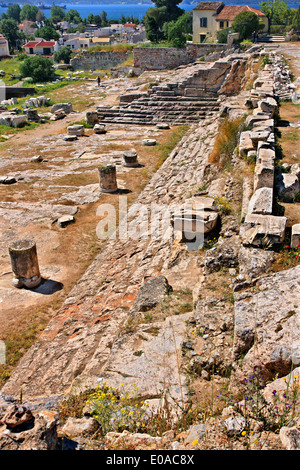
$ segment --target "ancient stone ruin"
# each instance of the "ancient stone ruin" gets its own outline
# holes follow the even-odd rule
[[[124,171],[133,178],[142,167],[140,160],[140,149],[158,151],[161,136],[175,126],[187,125],[187,131],[140,192],[128,210],[126,219],[105,242],[82,277],[74,286],[37,341],[24,355],[2,389],[0,397],[1,418],[0,448],[59,448],[58,429],[77,444],[87,436],[90,445],[99,426],[86,407],[81,418],[69,418],[62,426],[52,413],[66,398],[103,385],[128,392],[136,387],[152,413],[156,413],[165,405],[173,416],[182,417],[182,410],[191,405],[198,405],[206,397],[205,411],[213,388],[242,394],[245,389],[245,379],[258,370],[263,380],[260,390],[264,398],[264,410],[271,415],[274,410],[274,389],[284,391],[282,383],[299,382],[300,354],[299,330],[300,266],[275,270],[273,263],[279,248],[286,239],[294,249],[300,244],[300,222],[289,226],[289,220],[280,204],[297,204],[294,199],[299,192],[299,166],[291,164],[286,172],[278,164],[276,126],[280,100],[291,100],[294,92],[288,68],[281,55],[258,46],[245,53],[234,52],[212,62],[198,61],[176,68],[170,76],[141,92],[123,93],[117,106],[99,106],[86,114],[89,133],[82,124],[68,125],[63,144],[79,145],[74,168],[83,174],[85,167],[78,165],[96,159],[98,181],[88,186],[90,200],[112,202],[122,193]],[[175,450],[244,448],[241,439],[250,429],[244,413],[226,405],[220,414],[199,421],[177,436],[173,429],[159,437],[125,431],[107,433],[101,442],[102,449],[171,449]],[[131,125],[150,130],[149,135],[135,136],[134,147],[118,149],[114,159],[104,162],[83,147],[86,133],[101,144],[113,131],[129,132]],[[16,287],[32,287],[40,278],[35,246],[29,241],[18,242],[10,250]],[[267,439],[260,421],[255,421],[253,435],[265,438],[261,448],[299,449],[299,401],[293,419],[276,434],[268,428]],[[222,123],[239,121],[234,150],[229,156],[224,152],[213,158]],[[69,212],[55,217],[60,231],[73,221],[78,206],[70,205],[71,196],[67,194]],[[256,70],[257,63],[269,53],[271,62]],[[71,112],[70,108],[59,107],[52,113]],[[78,191],[74,196],[80,205],[82,192]],[[17,399],[22,389],[22,403]],[[125,229],[128,237],[120,237]]]

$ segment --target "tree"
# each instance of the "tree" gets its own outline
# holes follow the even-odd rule
[[[12,54],[17,47],[18,49],[18,42],[22,39],[21,35],[19,31],[17,22],[10,18],[6,19],[2,19],[0,23],[0,29],[3,36],[7,38],[10,53]]]
[[[156,6],[148,9],[144,17],[143,21],[146,27],[146,34],[148,39],[152,42],[158,42],[165,37],[163,29],[163,25],[167,22],[175,21],[186,12],[177,6],[183,0],[155,0],[154,2]]]
[[[66,13],[65,20],[70,23],[74,23],[77,24],[82,23],[82,19],[78,11],[74,9],[71,9]]]
[[[54,62],[58,63],[62,62],[66,64],[68,64],[72,55],[72,51],[71,50],[68,46],[65,46],[63,47],[57,51],[54,52],[53,56]]]
[[[263,2],[259,5],[262,12],[264,13],[268,20],[268,32],[270,32],[271,25],[274,24],[280,24],[280,22],[278,23],[280,17],[284,16],[286,13],[288,9],[288,4],[285,2],[281,0],[276,0],[274,1],[265,1]]]
[[[39,10],[38,6],[26,4],[22,7],[20,14],[20,20],[22,21],[26,20],[35,22],[36,20],[37,14]]]
[[[186,35],[192,32],[192,28],[191,24],[192,18],[189,13],[184,13],[175,21],[168,22],[164,24],[164,29],[167,39],[171,44],[172,46],[177,47],[183,47],[186,42]]]
[[[6,13],[9,18],[13,19],[17,22],[19,23],[20,21],[20,17],[21,9],[19,5],[17,4],[12,4],[8,6],[7,11]]]
[[[233,32],[239,32],[239,40],[243,40],[251,37],[252,33],[260,29],[260,24],[258,16],[254,13],[249,11],[245,11],[238,14],[235,18],[232,24],[232,28]]]
[[[32,57],[27,57],[24,61],[20,66],[20,72],[22,77],[31,77],[34,82],[44,82],[49,81],[54,73],[54,69],[53,65],[52,60],[46,57],[40,56],[36,56]]]
[[[300,3],[295,13],[292,24],[293,28],[297,31],[299,31],[300,29]]]
[[[57,23],[63,21],[65,17],[65,10],[60,7],[55,5],[51,8],[50,13],[51,11],[51,17],[49,18],[53,21],[51,22]]]
[[[55,30],[55,28],[49,25],[45,25],[36,31],[35,36],[35,37],[42,38],[48,41],[51,40],[58,40],[60,37],[59,33]]]
[[[166,7],[161,7],[159,8],[152,8],[148,9],[144,18],[147,39],[148,39],[152,42],[157,43],[164,38],[163,26],[167,19]]]
[[[177,5],[181,3],[182,0],[155,0],[154,2],[157,8],[165,7],[166,9],[166,13],[168,17],[168,21],[173,21],[178,19],[179,17],[185,13],[182,9],[177,6]]]

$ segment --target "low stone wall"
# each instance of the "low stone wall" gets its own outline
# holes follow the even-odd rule
[[[139,47],[134,49],[134,67],[139,69],[146,70],[156,70],[169,69],[174,68],[181,65],[185,65],[193,61],[194,57],[188,53],[186,49],[177,48],[147,47]]]
[[[154,70],[171,69],[182,65],[186,65],[196,60],[201,57],[213,52],[221,52],[230,48],[225,44],[187,44],[185,48],[138,47],[134,49],[134,67],[143,70]]]
[[[124,62],[127,58],[131,51],[120,52],[106,51],[84,51],[71,59],[70,64],[73,70],[108,70],[119,65]]]

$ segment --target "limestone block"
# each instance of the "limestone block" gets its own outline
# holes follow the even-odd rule
[[[259,141],[262,141],[267,142],[269,139],[271,134],[269,130],[263,126],[259,127],[256,127],[251,131],[250,136],[251,139],[254,147],[257,147]]]
[[[59,226],[63,228],[68,225],[74,222],[75,220],[75,218],[71,215],[64,215],[60,217],[57,222]]]
[[[258,147],[258,161],[265,160],[269,160],[274,162],[276,157],[275,150],[269,147],[270,146],[265,147],[260,145]]]
[[[259,108],[261,108],[263,112],[273,115],[275,110],[277,106],[277,102],[274,98],[270,97],[260,101],[258,104]]]
[[[269,115],[267,114],[260,114],[254,115],[252,114],[247,117],[245,122],[247,126],[251,127],[252,128],[254,124],[255,123],[260,122],[262,123],[270,119]]]
[[[286,173],[282,173],[276,177],[275,186],[279,199],[283,202],[293,202],[293,201],[299,190],[299,181],[298,177],[294,174]]]
[[[257,121],[253,122],[253,129],[257,128],[258,126],[259,128],[262,126],[266,129],[264,130],[269,130],[270,132],[274,132],[274,119],[267,119],[262,121]]]
[[[298,163],[291,165],[290,169],[291,173],[296,175],[298,178],[299,180],[300,178],[300,164]]]
[[[93,130],[95,134],[106,134],[107,131],[104,124],[100,124],[96,123],[93,129]]]
[[[291,248],[295,248],[300,245],[300,224],[295,224],[292,226],[291,235]]]
[[[248,208],[248,213],[253,214],[263,214],[268,215],[272,214],[273,204],[273,188],[263,187],[256,190],[250,200]]]
[[[247,214],[244,224],[241,225],[240,230],[240,234],[244,245],[249,245],[259,247],[270,247],[282,243],[284,239],[287,219],[286,217],[279,217],[271,215],[253,214]]]
[[[70,103],[58,103],[54,104],[51,108],[51,113],[54,113],[59,110],[63,110],[65,114],[69,114],[69,113],[73,112],[73,109],[71,101]]]
[[[249,131],[243,131],[245,132],[241,132],[239,144],[239,153],[241,157],[246,156],[249,151],[254,150],[254,146],[251,137],[251,132]]]
[[[86,112],[86,120],[87,124],[94,124],[98,123],[98,113],[95,111],[90,111]]]
[[[75,124],[71,126],[68,126],[67,131],[69,136],[70,135],[80,136],[84,135],[85,132],[84,127],[83,125],[77,125]]]
[[[255,191],[260,188],[264,187],[273,188],[274,182],[274,171],[275,173],[274,163],[272,159],[266,158],[267,159],[260,158],[256,165],[254,175],[254,191]]]

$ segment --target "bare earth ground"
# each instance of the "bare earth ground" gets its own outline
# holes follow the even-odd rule
[[[98,104],[117,104],[119,95],[129,90],[136,90],[148,83],[151,74],[146,74],[145,78],[105,80],[104,87],[98,88],[96,82],[74,83],[51,94],[51,98],[58,102],[66,102],[71,101],[76,112],[69,115],[65,119],[44,124],[33,130],[21,132],[0,145],[0,175],[10,175],[16,178],[17,184],[0,186],[0,338],[6,339],[7,330],[20,330],[24,317],[44,316],[46,321],[64,299],[74,284],[81,276],[102,244],[96,237],[96,226],[100,219],[96,214],[97,207],[104,202],[116,203],[118,197],[100,193],[98,167],[105,163],[117,164],[118,186],[121,194],[127,194],[129,204],[134,200],[153,173],[158,162],[159,154],[155,147],[146,147],[141,145],[141,139],[151,137],[163,144],[175,130],[159,131],[154,127],[134,127],[125,129],[124,126],[107,125],[107,133],[103,135],[95,135],[92,129],[86,129],[85,135],[74,142],[67,142],[62,139],[67,133],[67,126],[85,119],[86,110],[95,110]],[[17,289],[12,286],[12,273],[8,247],[12,241],[21,238],[30,238],[36,242],[39,262],[43,283],[35,290]],[[126,168],[121,165],[123,151],[133,148],[137,150],[140,164],[138,168]],[[75,216],[75,223],[65,228],[60,228],[55,220],[63,214],[71,214]],[[39,154],[43,161],[33,163],[31,158]]]

